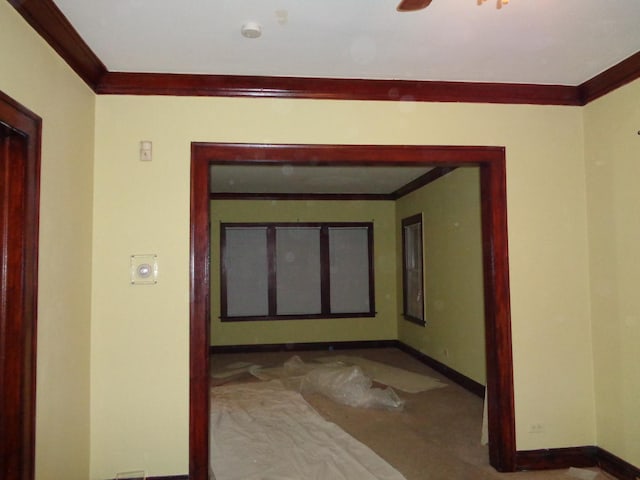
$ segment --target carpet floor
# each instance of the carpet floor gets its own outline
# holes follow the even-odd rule
[[[341,350],[335,354],[358,356],[440,379],[447,383],[447,387],[414,394],[396,392],[406,402],[403,411],[390,411],[349,407],[335,402],[319,394],[304,394],[306,401],[328,421],[335,423],[352,436],[365,444],[410,480],[568,480],[580,478],[567,469],[508,473],[499,473],[489,465],[488,447],[480,444],[482,421],[483,401],[402,351],[392,348],[381,349]],[[223,371],[226,366],[238,362],[247,362],[267,366],[278,366],[295,354],[307,362],[319,357],[325,357],[335,352],[319,351],[315,352],[276,352],[215,354],[211,356],[211,372]],[[213,383],[253,381],[252,377],[247,373],[222,380],[213,379]],[[615,478],[597,469],[588,469],[596,475],[593,480],[609,480]]]

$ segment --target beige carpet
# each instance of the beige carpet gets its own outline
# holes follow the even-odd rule
[[[481,400],[398,349],[365,349],[336,352],[342,355],[355,355],[438,378],[449,384],[447,387],[416,394],[397,392],[406,403],[402,412],[356,408],[338,404],[319,394],[305,394],[305,399],[326,419],[337,424],[348,433],[365,444],[399,471],[409,480],[497,480],[502,479],[525,480],[576,480],[567,470],[507,473],[499,473],[488,464],[488,447],[480,445],[483,404]],[[295,354],[289,351],[276,353],[218,354],[211,356],[212,372],[223,371],[225,366],[240,361],[269,366],[278,366]],[[306,361],[325,356],[332,352],[320,351],[316,352],[294,352]],[[247,373],[224,379],[214,379],[214,383],[233,381],[254,381]],[[608,480],[612,477],[596,469],[590,469],[598,474],[594,480]]]

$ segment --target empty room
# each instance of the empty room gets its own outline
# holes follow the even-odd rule
[[[0,376],[2,394],[0,456],[2,478],[28,480],[144,478],[206,480],[216,459],[216,429],[209,422],[233,388],[268,388],[270,376],[297,354],[301,371],[313,366],[361,367],[375,396],[391,387],[403,408],[364,408],[341,404],[318,392],[284,391],[372,453],[389,478],[542,478],[615,478],[633,480],[640,476],[640,351],[640,297],[636,294],[640,147],[640,8],[638,1],[425,1],[225,2],[0,0],[0,133],[2,170]],[[432,377],[447,386],[411,393],[397,379]],[[483,423],[488,431],[488,446],[480,442]],[[467,422],[454,408],[473,413]]]

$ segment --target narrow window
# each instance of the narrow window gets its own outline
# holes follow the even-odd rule
[[[222,223],[221,228],[221,320],[227,321],[305,318],[358,317],[375,316],[373,265],[373,223],[240,224]]]
[[[425,326],[424,313],[423,259],[422,214],[418,214],[402,220],[403,271],[403,315],[406,320]]]

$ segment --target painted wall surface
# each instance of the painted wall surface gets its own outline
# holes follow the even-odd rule
[[[593,377],[590,323],[583,124],[581,108],[548,106],[329,101],[269,99],[101,96],[96,99],[96,141],[93,282],[94,302],[92,332],[92,478],[98,479],[126,469],[146,468],[150,475],[167,475],[187,472],[188,420],[189,202],[190,141],[217,142],[469,145],[506,145],[509,237],[517,440],[518,449],[589,445],[595,443]],[[137,287],[128,284],[128,256],[133,253],[158,253],[161,267],[158,285]],[[137,161],[139,140],[154,141],[154,160],[148,164]],[[533,434],[527,428],[532,424],[543,424],[545,432]]]
[[[43,119],[41,165],[37,364],[36,474],[37,480],[86,479],[89,474],[89,373],[92,208],[94,116],[94,94],[38,35],[28,25],[8,2],[0,2],[0,89]]]
[[[211,202],[212,247],[211,251],[212,291],[211,297],[212,345],[228,345],[365,340],[397,339],[396,317],[395,240],[395,220],[394,201],[228,201],[220,200]],[[242,322],[223,322],[219,321],[220,311],[220,254],[220,235],[219,222],[294,222],[374,222],[374,277],[376,293],[376,316],[372,318],[360,318]]]
[[[397,217],[398,275],[398,331],[400,340],[481,384],[486,385],[485,359],[483,277],[479,171],[477,167],[459,168],[416,191],[398,200],[396,212]],[[426,325],[423,327],[402,319],[402,255],[401,220],[417,213],[423,213],[424,296]]]
[[[592,305],[598,445],[635,465],[640,465],[640,375],[637,370],[640,363],[640,299],[637,288],[640,284],[640,254],[638,248],[640,225],[638,219],[640,163],[640,81],[636,81],[592,103],[585,108],[586,152]]]

